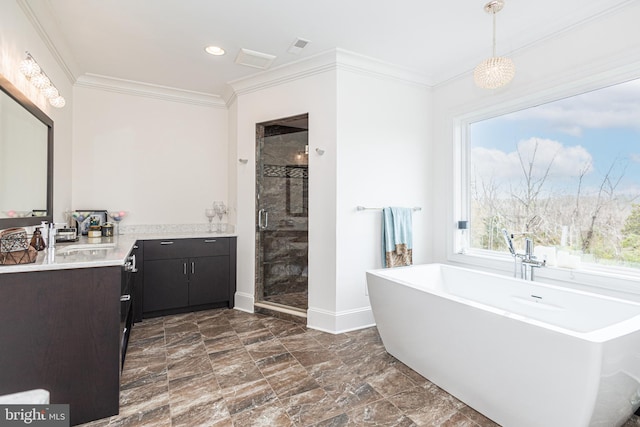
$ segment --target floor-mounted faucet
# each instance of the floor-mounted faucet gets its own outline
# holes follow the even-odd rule
[[[522,279],[534,281],[534,268],[539,268],[546,265],[546,260],[537,260],[533,253],[534,244],[531,238],[525,238],[525,253],[523,254],[517,253],[514,248],[512,238],[514,237],[508,233],[506,229],[502,229],[503,234],[508,248],[514,259],[514,277],[517,277],[518,260],[520,260],[520,275]]]

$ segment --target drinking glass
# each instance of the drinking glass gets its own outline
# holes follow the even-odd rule
[[[217,213],[215,209],[211,208],[207,208],[206,210],[205,208],[205,215],[208,219],[209,225],[209,232],[213,232],[212,222],[215,217],[216,217]]]
[[[213,206],[213,208],[219,220],[217,227],[217,231],[222,231],[222,225],[221,223],[223,216],[227,214],[227,208],[224,203],[225,202],[219,201],[214,201]]]
[[[120,223],[128,213],[127,211],[119,210],[115,211],[109,211],[108,214],[109,218],[110,218],[115,222],[116,226],[116,230],[115,234],[120,236]]]

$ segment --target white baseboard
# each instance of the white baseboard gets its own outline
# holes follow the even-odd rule
[[[329,333],[337,334],[365,328],[375,326],[375,323],[371,307],[365,307],[360,309],[344,311],[338,313],[310,307],[307,311],[307,327]]]
[[[254,297],[253,295],[241,292],[236,292],[235,295],[234,308],[238,310],[250,313],[254,313]]]

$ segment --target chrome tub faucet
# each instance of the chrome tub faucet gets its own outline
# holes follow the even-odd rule
[[[506,229],[502,229],[503,234],[508,248],[514,259],[514,277],[517,277],[518,260],[520,260],[520,277],[525,280],[534,280],[534,268],[539,268],[546,265],[546,260],[539,261],[533,254],[534,243],[532,239],[528,237],[525,238],[525,254],[518,253],[515,251],[512,240],[514,236],[513,234],[509,234]]]

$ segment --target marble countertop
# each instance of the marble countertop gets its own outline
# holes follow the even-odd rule
[[[232,233],[214,233],[199,231],[163,231],[140,233],[129,233],[111,237],[88,238],[82,235],[78,242],[56,243],[54,248],[48,248],[38,253],[35,263],[4,266],[0,266],[0,274],[67,269],[86,268],[124,265],[127,257],[137,240],[199,238],[222,237],[237,237]]]

